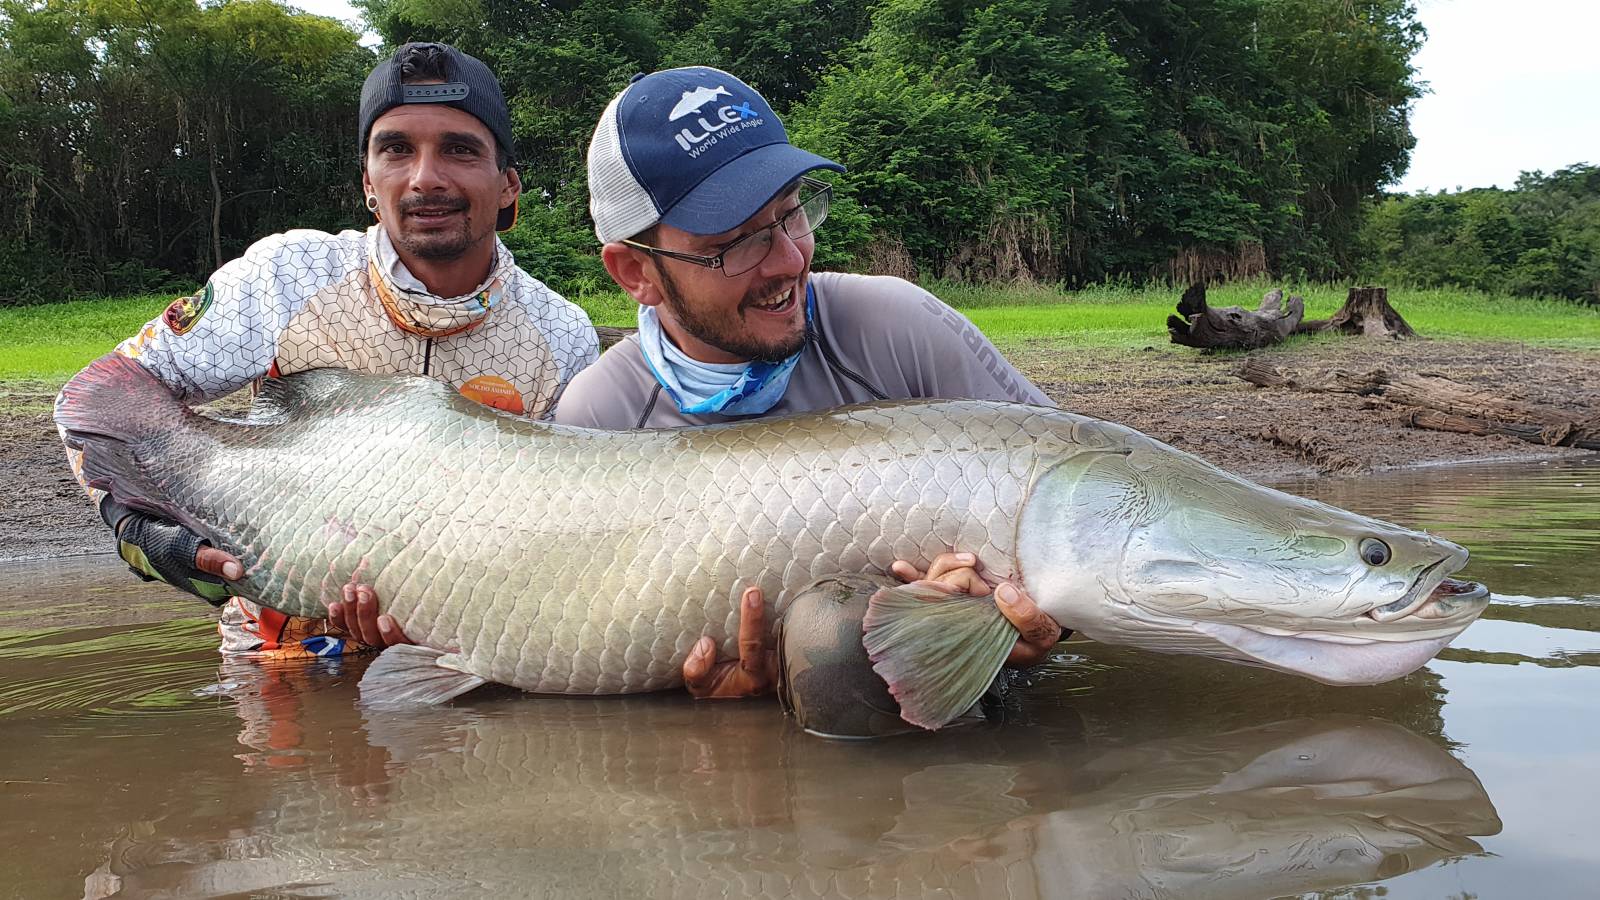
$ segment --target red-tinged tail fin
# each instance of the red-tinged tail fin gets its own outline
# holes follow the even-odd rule
[[[916,583],[880,589],[871,597],[863,623],[863,644],[876,671],[900,705],[902,720],[933,731],[958,718],[978,700],[999,672],[1018,635],[991,598],[949,593]]]
[[[198,520],[175,504],[147,465],[147,459],[164,448],[171,450],[197,416],[158,379],[136,360],[114,352],[94,361],[64,386],[56,401],[54,416],[68,447],[83,451],[82,478],[90,487],[106,491],[126,506],[182,524],[201,535],[208,532]]]

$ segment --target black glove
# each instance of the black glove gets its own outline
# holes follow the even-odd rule
[[[210,543],[184,527],[132,509],[106,496],[100,507],[102,517],[117,535],[119,555],[135,575],[146,581],[162,581],[201,598],[215,606],[224,605],[232,594],[222,579],[195,568],[194,563],[198,549]]]

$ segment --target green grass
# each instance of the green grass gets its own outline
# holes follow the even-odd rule
[[[619,290],[608,292],[585,293],[569,298],[582,307],[596,326],[631,327],[636,326],[638,305],[630,296]]]
[[[140,329],[144,323],[159,314],[174,298],[168,295],[146,295],[134,297],[86,300],[0,310],[0,381],[29,380],[63,381],[85,365]]]
[[[1178,290],[1110,285],[1069,292],[1048,286],[934,284],[931,290],[964,312],[1002,348],[1033,340],[1052,340],[1069,346],[1136,347],[1167,344],[1165,321],[1177,303]],[[82,301],[0,310],[0,381],[35,380],[60,382],[134,332],[163,309],[172,297],[162,295]],[[1389,300],[1419,332],[1431,338],[1517,341],[1540,346],[1600,350],[1600,310],[1562,301],[1497,297],[1471,291],[1390,289]],[[597,325],[630,326],[636,321],[633,301],[620,292],[594,292],[575,297]],[[1308,318],[1326,318],[1343,302],[1347,289],[1329,284],[1292,289],[1306,298]],[[1253,309],[1268,286],[1265,282],[1235,284],[1212,289],[1207,299],[1214,306],[1238,305]]]
[[[1045,287],[990,287],[936,284],[930,289],[965,312],[985,333],[1002,346],[1030,339],[1048,338],[1079,346],[1141,346],[1168,343],[1165,318],[1174,312],[1180,291],[1106,286],[1068,293]],[[1440,289],[1390,289],[1389,301],[1421,335],[1437,339],[1503,340],[1553,347],[1600,350],[1600,310],[1558,300],[1498,297],[1471,291]],[[1307,319],[1327,318],[1344,303],[1348,288],[1326,285],[1289,289],[1305,298]],[[1254,310],[1269,287],[1266,283],[1241,283],[1210,289],[1207,301],[1213,306],[1240,306]]]

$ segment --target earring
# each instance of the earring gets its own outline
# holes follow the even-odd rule
[[[376,213],[378,208],[378,198],[374,195],[368,195],[366,199],[366,208],[371,212]]]

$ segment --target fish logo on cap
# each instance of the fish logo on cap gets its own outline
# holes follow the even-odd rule
[[[718,96],[731,96],[730,92],[723,86],[709,88],[701,86],[692,91],[683,92],[680,101],[674,106],[669,115],[668,122],[673,121],[696,112],[707,103],[714,101]]]

